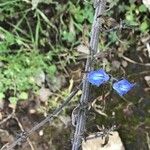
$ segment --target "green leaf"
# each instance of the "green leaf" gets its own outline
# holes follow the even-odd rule
[[[63,37],[62,38],[63,40],[67,40],[67,41],[72,43],[73,42],[75,41],[75,35],[73,33],[65,31],[63,31],[62,35]]]
[[[8,45],[14,44],[15,40],[14,36],[10,33],[8,31],[6,34],[6,40]]]
[[[17,104],[17,102],[18,98],[16,97],[10,97],[9,100],[11,104]]]
[[[130,25],[137,26],[138,24],[135,17],[133,13],[127,13],[126,16],[126,23],[127,21],[129,26]]]
[[[49,73],[52,75],[54,75],[56,73],[57,69],[55,65],[51,65],[48,69]]]
[[[7,51],[7,46],[5,42],[0,42],[0,52],[4,52]]]
[[[28,93],[24,92],[21,92],[19,96],[18,97],[19,99],[24,100],[28,99]]]
[[[130,21],[134,21],[135,19],[134,15],[132,13],[128,13],[127,15],[126,13],[126,20]]]
[[[41,1],[42,0],[32,0],[31,5],[32,3],[32,10],[36,9],[38,5]]]
[[[146,5],[140,5],[139,10],[141,12],[146,12],[147,10],[148,9],[144,6]]]
[[[149,25],[147,21],[144,21],[140,26],[140,30],[143,32],[145,32],[149,27]]]
[[[111,43],[115,43],[118,39],[118,37],[116,32],[110,32],[109,37]]]
[[[4,93],[0,93],[0,100],[1,100],[5,97]]]
[[[48,4],[52,2],[52,0],[32,0],[31,5],[32,3],[32,8],[33,10],[36,9],[39,3],[47,3]]]

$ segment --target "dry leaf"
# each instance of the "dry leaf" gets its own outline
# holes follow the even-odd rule
[[[88,55],[89,53],[89,48],[86,46],[82,44],[78,46],[77,47],[77,51]]]

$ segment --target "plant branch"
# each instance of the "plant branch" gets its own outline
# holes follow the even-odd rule
[[[82,137],[84,133],[87,116],[87,108],[89,100],[89,88],[90,86],[88,81],[87,80],[87,74],[85,74],[83,78],[83,82],[82,93],[80,100],[80,104],[79,106],[80,108],[78,112],[76,123],[76,127],[75,131],[74,136],[72,147],[72,150],[79,150],[82,141]],[[92,67],[92,63],[93,57],[97,52],[99,37],[101,25],[101,20],[98,16],[102,15],[104,13],[106,2],[106,0],[95,0],[94,4],[95,6],[95,14],[93,23],[91,32],[90,47],[90,53],[91,57],[87,57],[86,65],[85,68],[85,72],[90,71],[91,71]]]

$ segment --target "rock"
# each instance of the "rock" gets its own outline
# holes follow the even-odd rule
[[[44,134],[43,130],[40,130],[39,132],[39,136],[43,136]]]
[[[113,70],[115,70],[119,69],[119,68],[121,64],[119,61],[115,60],[113,61],[112,62],[112,66]]]
[[[122,63],[122,65],[125,69],[128,65],[127,61],[123,60]]]
[[[50,79],[47,75],[46,78],[47,84],[49,89],[51,90],[49,91],[56,92],[58,90],[59,90],[65,85],[66,81],[65,77],[62,75],[56,75],[55,77],[51,78]]]
[[[31,114],[35,114],[36,112],[36,110],[34,109],[29,109],[29,113]]]
[[[150,76],[145,76],[144,78],[148,86],[150,87]]]
[[[125,149],[121,140],[117,131],[115,131],[110,133],[113,135],[109,135],[109,139],[107,144],[106,145],[102,145],[105,143],[105,138],[102,139],[101,137],[95,137],[94,133],[87,138],[91,138],[89,140],[85,141],[82,142],[82,150],[125,150]]]
[[[39,97],[40,101],[44,102],[48,100],[49,96],[53,95],[52,94],[52,93],[48,88],[42,87],[39,91]]]
[[[42,86],[45,81],[45,75],[44,71],[41,70],[35,77],[35,81],[38,86],[42,87]]]

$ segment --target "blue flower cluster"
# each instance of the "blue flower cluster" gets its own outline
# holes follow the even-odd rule
[[[89,72],[87,78],[90,83],[94,85],[99,86],[102,84],[107,83],[105,82],[109,81],[110,77],[103,69],[99,69],[99,70]],[[117,81],[114,83],[113,84],[113,89],[121,96],[125,95],[125,94],[133,88],[135,84],[130,83],[128,80],[124,79],[123,79],[119,81]]]

